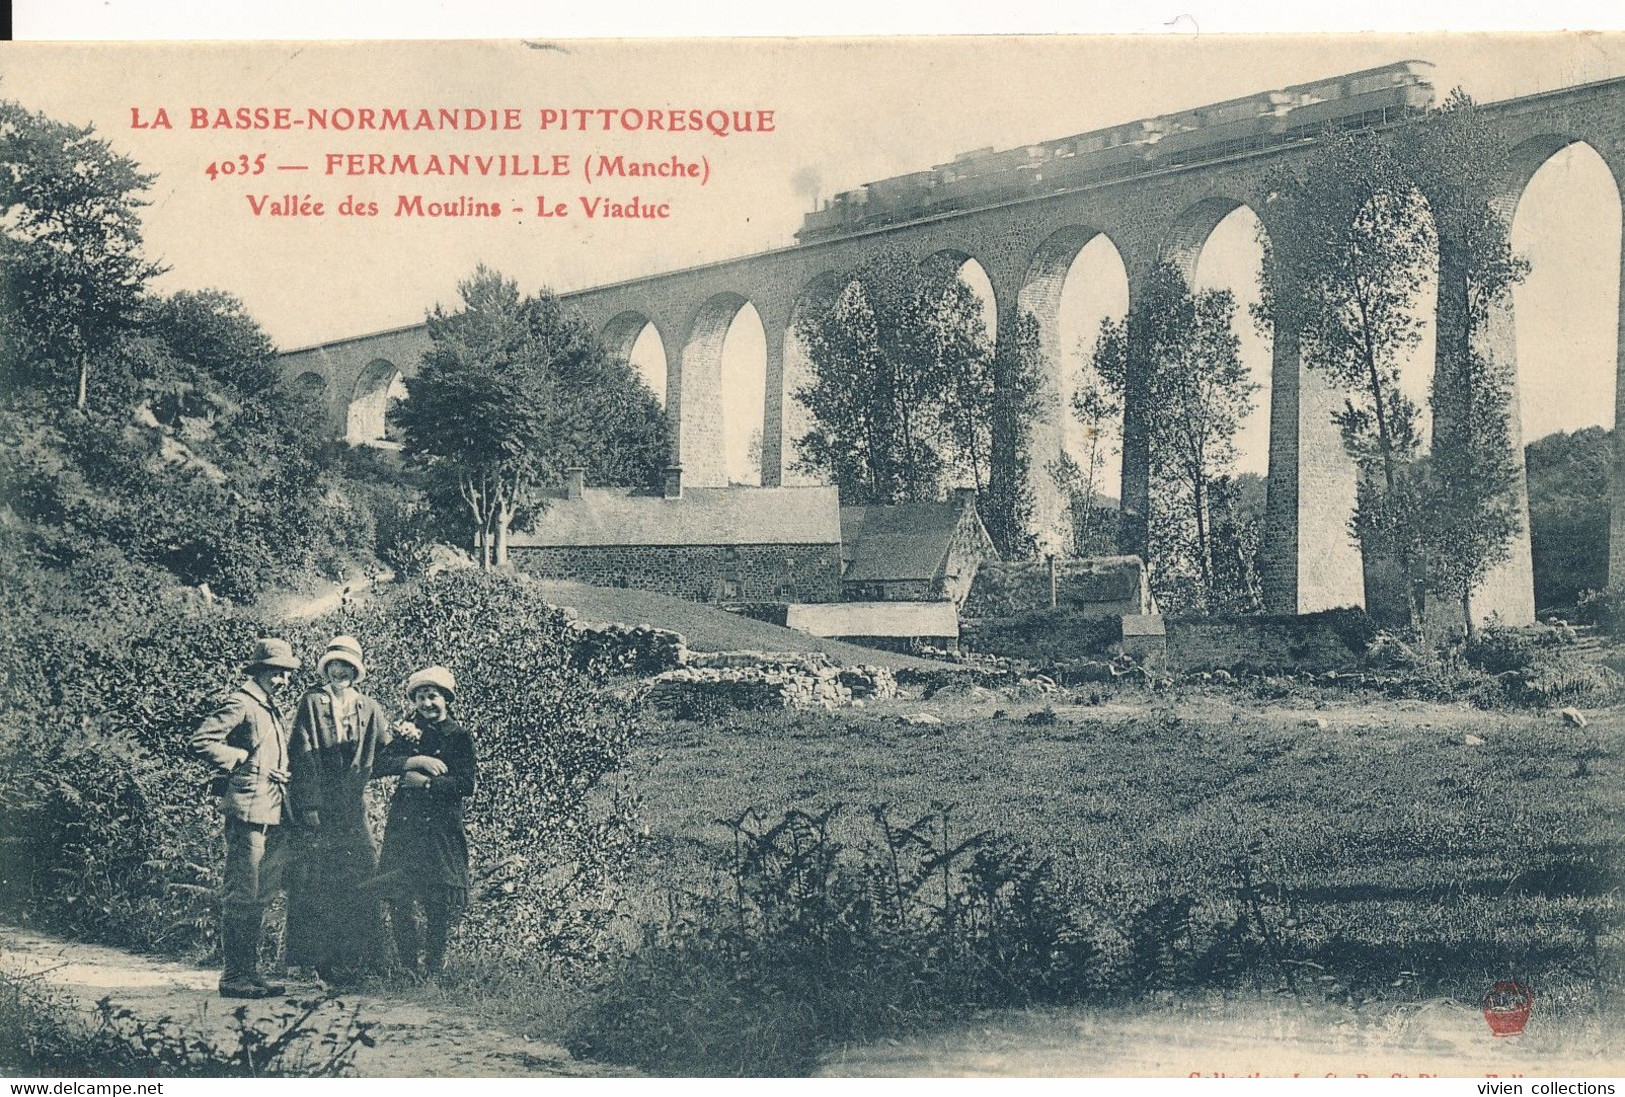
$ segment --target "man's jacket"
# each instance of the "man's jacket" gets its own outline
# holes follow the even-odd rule
[[[227,817],[258,824],[281,824],[289,772],[288,736],[277,708],[256,683],[250,680],[229,696],[218,709],[201,723],[190,739],[192,750],[209,760],[225,776],[220,807]]]

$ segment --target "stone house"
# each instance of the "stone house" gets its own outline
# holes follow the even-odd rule
[[[975,506],[975,492],[970,489],[959,489],[945,502],[899,504],[890,506],[845,506],[840,508],[842,541],[842,600],[857,602],[907,601],[912,602],[947,601],[962,607],[983,560],[997,559],[997,552]]]
[[[668,469],[664,491],[657,495],[624,488],[586,488],[583,469],[568,469],[565,489],[551,499],[530,533],[513,532],[508,552],[513,565],[537,577],[653,591],[702,602],[832,602],[841,599],[841,512],[835,487],[726,488],[682,486],[680,467]]]

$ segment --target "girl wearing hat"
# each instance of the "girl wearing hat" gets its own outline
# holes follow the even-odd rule
[[[376,851],[367,824],[363,794],[367,782],[375,776],[375,763],[393,738],[384,708],[356,688],[367,677],[360,642],[348,635],[333,638],[316,666],[324,684],[305,693],[296,710],[290,747],[290,800],[296,831],[296,862],[289,892],[287,928],[287,962],[312,967],[330,984],[352,983],[369,967],[379,968],[383,950],[377,896],[361,886],[376,874]]]
[[[404,771],[390,807],[380,862],[380,875],[393,883],[391,919],[400,962],[410,975],[417,977],[420,941],[429,975],[442,971],[448,934],[466,907],[469,885],[469,852],[463,817],[463,801],[475,791],[476,761],[472,739],[451,714],[457,686],[451,670],[435,665],[414,673],[404,687],[415,711],[391,750]],[[426,933],[420,939],[416,910],[422,907]]]

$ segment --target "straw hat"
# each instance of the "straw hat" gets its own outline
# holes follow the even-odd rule
[[[365,681],[366,673],[361,646],[355,638],[343,634],[333,638],[318,662],[317,669],[318,674],[323,674],[328,664],[336,660],[347,663],[357,670],[356,682]]]
[[[301,661],[293,653],[289,642],[276,638],[260,638],[255,641],[254,647],[247,661],[247,665],[250,669],[261,666],[279,669],[296,670],[301,666]]]
[[[405,683],[404,692],[410,698],[417,689],[426,686],[434,686],[446,695],[448,699],[454,699],[456,692],[456,681],[452,671],[442,666],[431,666],[415,672]]]

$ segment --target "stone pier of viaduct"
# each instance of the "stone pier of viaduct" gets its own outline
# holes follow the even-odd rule
[[[1240,205],[1251,208],[1268,234],[1276,232],[1265,188],[1271,169],[1304,153],[1303,143],[1162,169],[1061,193],[1039,196],[561,295],[602,331],[612,352],[627,356],[647,324],[658,331],[667,359],[666,407],[676,460],[689,484],[726,484],[722,438],[721,362],[723,338],[743,305],[753,304],[766,335],[766,393],[762,440],[762,483],[791,483],[795,441],[807,428],[792,394],[805,381],[808,365],[792,332],[798,315],[841,289],[846,273],[882,249],[903,251],[948,272],[975,258],[991,281],[1001,330],[1023,310],[1038,320],[1050,392],[1062,392],[1059,318],[1063,283],[1074,257],[1097,235],[1105,234],[1123,261],[1132,301],[1158,261],[1172,261],[1191,278],[1208,235]],[[1347,526],[1355,495],[1354,474],[1330,416],[1341,400],[1299,362],[1296,332],[1275,331],[1270,391],[1267,507],[1261,560],[1267,608],[1275,612],[1302,612],[1364,602],[1362,567]],[[1625,188],[1625,80],[1612,80],[1489,105],[1484,108],[1514,150],[1514,166],[1494,198],[1510,216],[1533,173],[1557,151],[1577,141],[1590,144]],[[428,341],[422,324],[288,352],[281,360],[289,380],[320,387],[327,396],[332,432],[358,440],[379,436],[390,383],[413,375]],[[1477,614],[1527,622],[1534,614],[1526,499],[1524,529],[1512,556],[1474,597]],[[1053,400],[1032,427],[1031,454],[1040,538],[1054,539],[1061,527],[1061,502],[1043,469],[1061,447],[1063,409]],[[1615,430],[1609,583],[1625,582],[1625,431]],[[1121,499],[1125,509],[1143,515],[1148,504],[1148,453],[1136,439],[1131,408],[1125,438]],[[1516,352],[1510,302],[1492,324],[1485,347],[1506,361]],[[1615,425],[1625,424],[1625,323],[1620,320]],[[1440,286],[1440,301],[1448,300],[1453,287]]]

